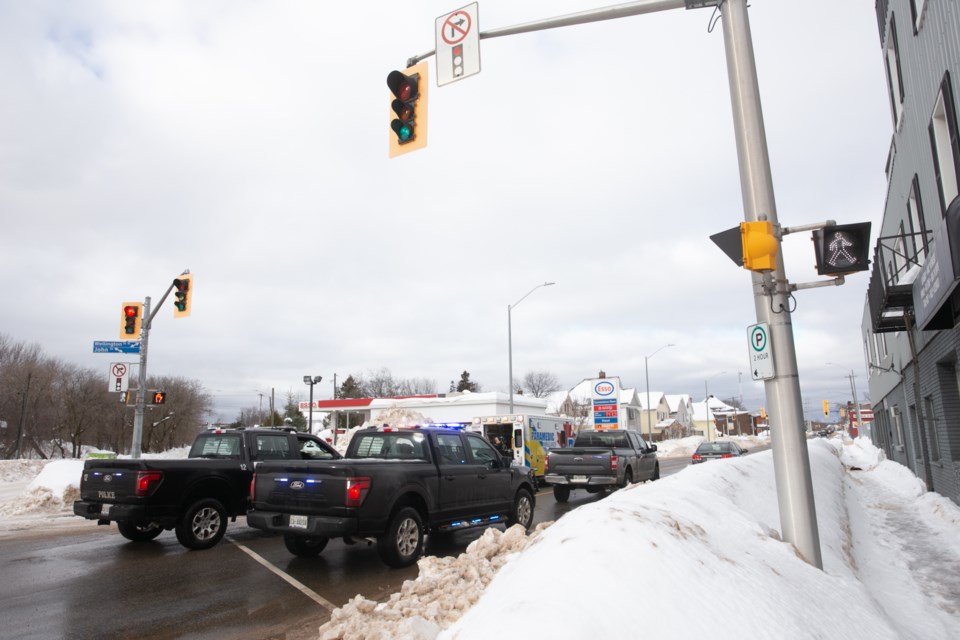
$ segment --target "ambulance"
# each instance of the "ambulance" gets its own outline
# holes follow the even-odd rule
[[[532,470],[538,481],[542,481],[545,471],[545,462],[549,448],[565,447],[572,441],[576,430],[572,419],[564,416],[529,415],[500,415],[474,418],[468,430],[482,434],[493,444],[498,436],[509,448],[512,453],[515,464],[526,466]]]

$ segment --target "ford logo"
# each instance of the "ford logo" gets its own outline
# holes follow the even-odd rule
[[[105,483],[109,483],[112,482],[113,478],[113,476],[108,474],[106,475],[104,475],[103,480]]]
[[[299,480],[295,480],[290,483],[290,488],[294,490],[302,490],[305,486],[304,482]]]
[[[576,462],[580,462],[583,461],[583,458],[581,457],[575,457],[572,459]]]

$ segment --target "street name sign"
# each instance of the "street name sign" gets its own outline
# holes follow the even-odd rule
[[[748,327],[748,350],[750,358],[750,367],[753,380],[764,380],[774,378],[775,374],[772,350],[769,338],[769,328],[767,323],[761,323]]]
[[[94,341],[93,346],[93,353],[117,353],[140,354],[140,343],[137,339],[131,341]]]
[[[462,8],[436,18],[436,40],[435,55],[437,71],[437,85],[442,86],[480,72],[478,3],[475,2]]]

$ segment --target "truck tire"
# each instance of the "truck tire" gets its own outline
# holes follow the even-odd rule
[[[532,522],[534,514],[534,504],[532,494],[526,489],[522,488],[517,491],[511,512],[506,523],[508,527],[519,524],[528,530]]]
[[[195,502],[184,511],[175,528],[177,538],[181,545],[192,550],[203,550],[208,549],[216,545],[225,533],[227,525],[227,515],[224,506],[217,500],[213,498],[204,498]]]
[[[563,485],[553,485],[553,493],[556,501],[560,503],[564,503],[568,501],[570,494],[570,487]]]
[[[290,553],[299,557],[314,557],[320,554],[328,543],[329,538],[325,537],[311,537],[285,533],[283,537],[285,546]]]
[[[395,514],[385,534],[379,537],[377,542],[378,552],[383,562],[391,567],[400,568],[412,565],[422,553],[424,544],[424,527],[422,518],[419,512],[411,507],[403,507]]]
[[[656,463],[655,466],[654,472],[651,478],[651,481],[654,481],[660,479],[660,470],[659,463]]]
[[[624,482],[621,486],[621,488],[625,488],[634,482],[634,477],[633,473],[632,468],[628,467],[625,472],[624,478]]]
[[[127,521],[117,521],[118,530],[121,535],[127,539],[136,542],[146,542],[154,539],[162,533],[163,529],[161,526],[153,522],[144,523]]]

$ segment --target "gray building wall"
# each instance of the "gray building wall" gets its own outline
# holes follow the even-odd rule
[[[868,385],[875,418],[871,437],[886,453],[889,459],[902,463],[931,484],[931,488],[960,504],[960,379],[957,374],[960,354],[960,328],[942,331],[914,331],[920,381],[919,401],[925,417],[920,421],[915,380],[917,369],[906,331],[872,334],[869,308],[865,308],[863,326],[864,348],[868,363]],[[885,66],[895,26],[900,75],[903,85],[902,113],[893,133],[887,164],[888,190],[879,236],[888,238],[910,230],[908,202],[916,178],[922,209],[922,230],[937,233],[944,211],[935,175],[935,165],[928,129],[945,73],[949,72],[954,105],[960,105],[957,92],[960,85],[960,3],[955,0],[925,0],[920,28],[916,29],[911,9],[920,4],[920,0],[878,0],[876,4],[880,39],[880,57]],[[899,91],[894,78],[891,96],[891,118],[895,121]],[[948,241],[930,234],[931,242]]]

